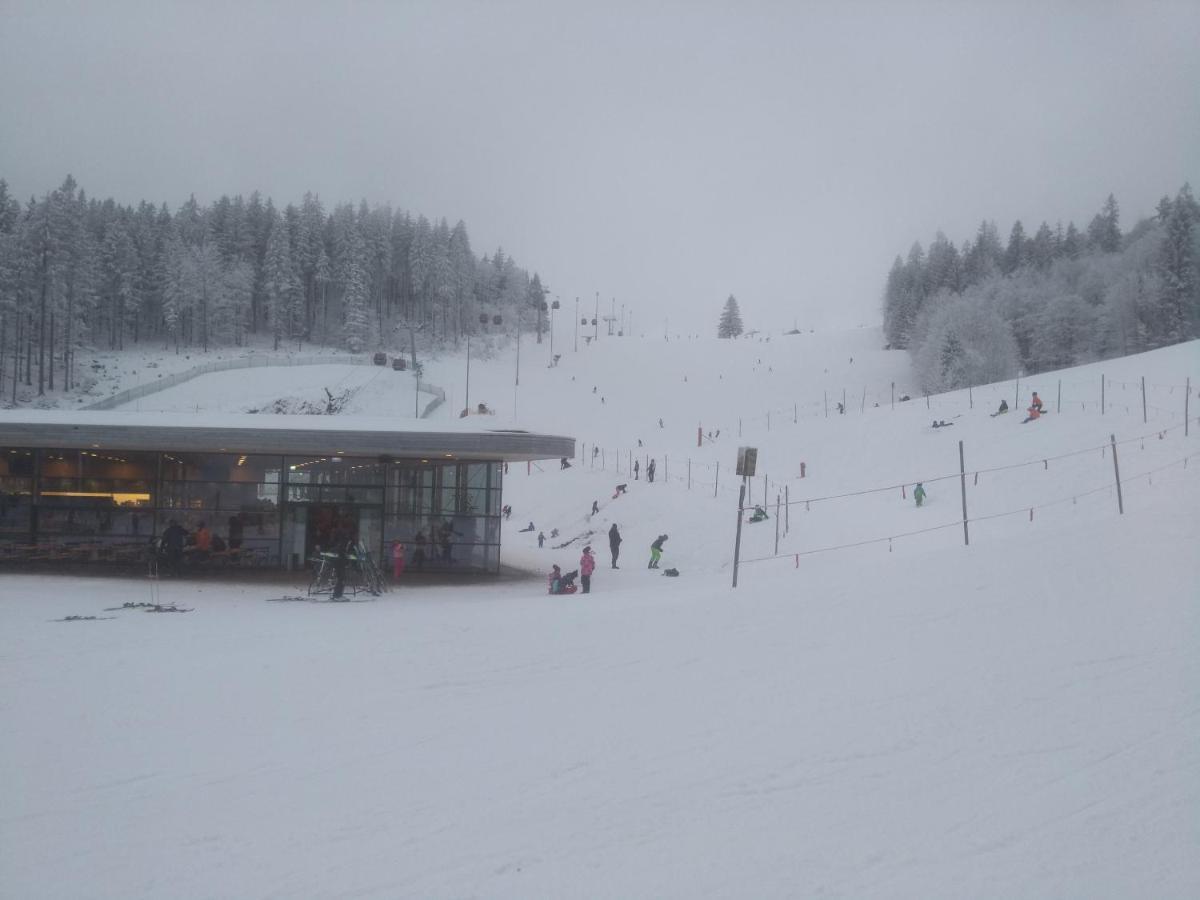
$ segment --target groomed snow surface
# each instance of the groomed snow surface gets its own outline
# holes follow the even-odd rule
[[[1183,434],[1183,381],[1200,370],[1197,344],[1064,372],[1062,411],[1055,409],[1058,372],[1031,382],[1054,411],[1036,423],[987,415],[1014,384],[890,406],[890,383],[908,377],[903,355],[876,350],[877,332],[753,342],[604,342],[522,375],[518,422],[588,442],[588,461],[513,468],[506,483],[505,561],[539,574],[490,584],[403,585],[375,602],[345,604],[269,603],[286,585],[0,574],[0,693],[6,737],[0,747],[0,897],[996,897],[1192,897],[1200,895],[1200,555],[1200,433]],[[745,528],[740,588],[729,587],[736,500],[729,475],[738,442],[758,446],[771,501],[785,484],[794,503],[776,555],[774,519]],[[591,596],[546,597],[542,573],[552,560],[574,569],[585,540],[601,558]],[[480,364],[497,421],[511,417],[511,359]],[[669,532],[663,564],[682,570],[676,580],[644,568],[650,539]],[[195,608],[185,615],[101,610],[151,598]],[[970,517],[971,547],[962,544],[958,441],[965,447]],[[655,485],[626,473],[630,452],[657,459]],[[624,536],[620,570],[609,569],[605,532],[616,521]],[[1119,441],[1125,515],[1117,513],[1109,434]],[[825,418],[822,394],[840,395],[839,382],[861,402]],[[561,530],[543,549],[518,527]],[[930,502],[916,510],[910,488],[922,479]],[[453,390],[452,359],[431,380]],[[696,425],[723,435],[695,448]],[[1105,416],[1098,411],[1100,370],[1108,377]],[[56,622],[66,615],[109,615],[111,620]],[[1140,378],[1146,375],[1149,411],[1142,422]]]

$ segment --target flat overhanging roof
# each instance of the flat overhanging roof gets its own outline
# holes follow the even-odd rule
[[[440,459],[521,461],[575,456],[574,438],[540,434],[513,429],[482,429],[470,420],[433,423],[425,420],[401,420],[351,416],[309,416],[293,415],[126,413],[106,411],[7,411],[0,411],[0,445],[8,447],[252,453]]]

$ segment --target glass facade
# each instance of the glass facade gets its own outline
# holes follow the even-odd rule
[[[364,543],[384,569],[389,569],[393,542],[405,543],[408,567],[420,571],[497,572],[499,567],[501,463],[219,453],[0,448],[0,560],[56,560],[86,562],[136,562],[149,558],[149,542],[174,520],[191,535],[184,562],[197,567],[243,566],[300,568],[340,527]]]

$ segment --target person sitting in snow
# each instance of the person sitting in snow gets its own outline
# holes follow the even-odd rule
[[[1037,406],[1031,405],[1027,410],[1027,419],[1022,420],[1022,424],[1037,420],[1041,414],[1041,409]]]
[[[1002,399],[999,407],[997,411],[993,416],[1007,413],[1009,411],[1009,407],[1005,399]]]
[[[760,505],[755,505],[752,515],[749,520],[750,523],[756,523],[767,519],[768,515],[764,508]]]
[[[532,532],[536,530],[533,522],[531,520],[527,526],[527,527],[520,529],[519,533]]]
[[[1031,407],[1036,408],[1040,414],[1044,409],[1043,401],[1041,400],[1036,391],[1032,392]]]

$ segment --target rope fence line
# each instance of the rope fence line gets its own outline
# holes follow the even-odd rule
[[[964,523],[971,524],[984,522],[1017,515],[1029,515],[1032,522],[1034,511],[1069,503],[1075,504],[1079,499],[1103,492],[1111,493],[1114,489],[1114,484],[1107,484],[1050,501],[997,513],[963,519],[921,529],[853,542],[779,554],[743,559],[739,561],[741,565],[784,559],[798,560],[799,557],[887,542],[947,529],[961,527]],[[1187,461],[1200,455],[1199,451],[1158,467],[1130,476],[1121,477],[1122,486],[1180,465],[1187,469]]]
[[[1099,452],[1104,457],[1112,442],[1100,444],[1045,457],[1039,457],[1019,462],[908,480],[903,482],[821,496],[790,499],[780,504],[784,506],[808,506],[812,504],[875,494],[902,491],[914,484],[933,484],[969,476],[977,486],[979,476],[1041,465],[1046,469],[1051,462]],[[1115,441],[1118,447],[1155,438],[1161,439],[1167,434],[1185,427],[1185,421]],[[732,476],[729,483],[703,480],[693,475],[689,480],[692,485],[719,490],[734,494],[738,492],[739,476]],[[667,482],[689,483],[688,476],[672,474],[667,470],[657,474],[658,479]],[[720,464],[687,459],[684,463],[692,468],[712,469]],[[801,480],[799,476],[769,479],[776,485],[788,484]],[[631,451],[617,451],[613,457],[618,460],[617,474],[622,474],[619,468],[619,461],[622,456],[628,456]],[[584,458],[591,468],[595,468],[594,458]],[[1188,420],[1200,426],[1200,416]],[[607,453],[602,453],[601,457],[606,463]],[[601,470],[607,471],[607,465],[601,464]],[[669,454],[663,457],[669,460]]]

